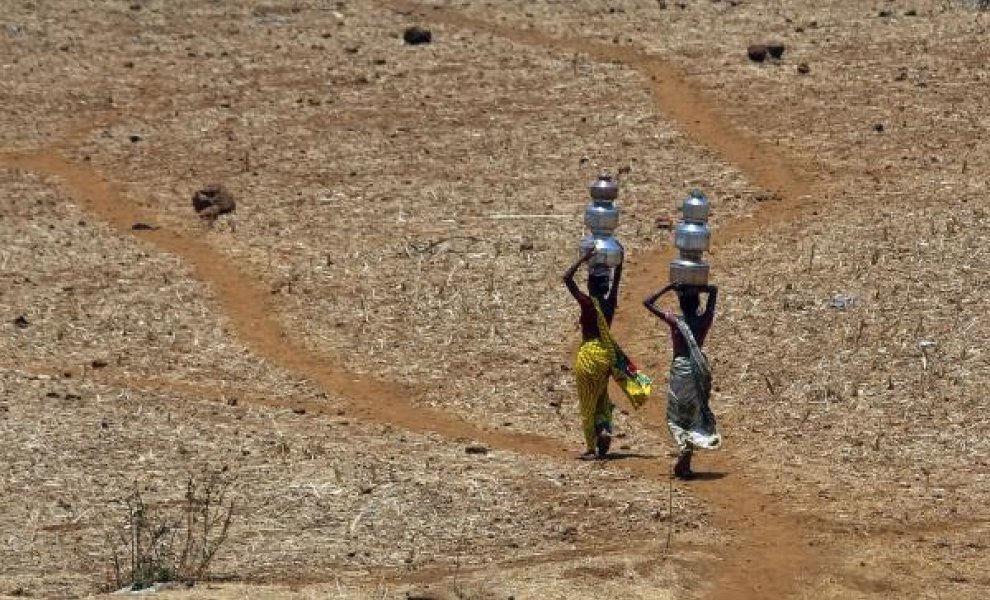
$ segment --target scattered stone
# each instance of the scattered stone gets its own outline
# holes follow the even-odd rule
[[[918,12],[914,9],[909,9],[903,14],[906,16],[912,17],[917,16]]]
[[[142,222],[137,222],[132,225],[132,230],[137,231],[152,231],[160,229],[160,227],[156,225],[149,224]]]
[[[140,135],[136,134],[132,134],[129,136],[129,140],[133,143],[137,143],[141,141],[142,141],[143,137]]]
[[[412,26],[405,29],[403,33],[403,39],[406,44],[413,45],[427,44],[432,42],[432,34],[430,30],[417,26]]]
[[[17,327],[21,329],[27,328],[31,324],[28,320],[23,314],[13,320],[13,324]]]
[[[875,131],[879,133],[884,131],[884,125],[881,123],[876,123],[873,127],[874,131]]]
[[[894,16],[893,15],[893,11],[885,9],[884,10],[880,10],[878,13],[878,17],[882,18],[886,18]]]
[[[91,368],[98,369],[104,368],[109,365],[105,360],[99,359],[95,359],[91,361]]]
[[[851,307],[855,302],[855,298],[842,294],[836,294],[830,301],[829,306],[841,310],[845,310]]]
[[[763,44],[752,44],[747,49],[747,55],[750,60],[756,62],[763,62],[767,59],[768,50],[767,46]]]
[[[236,209],[236,203],[232,195],[225,187],[220,184],[210,184],[195,193],[192,198],[192,202],[194,209],[202,219],[212,220],[216,219],[219,215],[232,212]]]
[[[479,445],[473,445],[465,447],[465,453],[473,455],[485,455],[489,452],[489,448]]]
[[[773,42],[766,45],[767,50],[770,56],[775,59],[781,59],[785,51],[785,44],[777,42]]]
[[[806,63],[800,63],[797,67],[797,72],[800,74],[805,75],[810,73],[810,68],[808,64]]]
[[[301,407],[298,407],[293,409],[293,413],[297,415],[302,415],[306,414],[306,409]]]

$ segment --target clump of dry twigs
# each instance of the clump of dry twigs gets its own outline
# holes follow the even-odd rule
[[[107,542],[112,563],[112,580],[107,585],[113,589],[129,588],[133,590],[145,589],[157,583],[182,582],[191,585],[203,578],[221,545],[225,542],[234,511],[234,502],[227,497],[233,479],[225,469],[208,473],[200,479],[191,476],[187,481],[184,499],[170,511],[168,503],[158,504],[146,502],[137,484],[126,497],[118,501],[125,514],[125,521],[114,530],[107,532]]]

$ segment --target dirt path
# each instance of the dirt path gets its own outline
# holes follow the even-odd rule
[[[123,235],[131,235],[183,259],[197,279],[209,283],[233,333],[257,354],[345,399],[351,416],[423,433],[434,433],[451,440],[472,440],[498,449],[571,461],[574,450],[552,439],[485,428],[415,404],[417,390],[347,372],[335,357],[314,353],[289,337],[276,321],[277,309],[256,276],[220,258],[198,232],[169,230],[134,231],[131,226],[138,221],[154,222],[157,216],[140,210],[115,186],[88,165],[69,160],[67,150],[86,133],[74,128],[70,138],[38,152],[0,153],[0,166],[28,171],[58,179],[82,208],[100,217]],[[777,194],[780,201],[763,203],[757,219],[741,220],[719,229],[718,241],[747,235],[755,225],[785,219],[801,208],[810,184],[796,175],[803,169],[783,159],[776,149],[740,133],[687,79],[661,60],[626,48],[585,41],[553,38],[531,30],[523,31],[486,23],[444,10],[423,11],[423,19],[492,33],[520,43],[567,52],[582,52],[600,60],[619,63],[640,71],[651,88],[658,112],[674,120],[691,138],[717,152],[749,176],[754,183]],[[720,561],[705,574],[713,583],[709,597],[731,600],[785,596],[792,590],[796,575],[812,573],[820,566],[820,557],[810,551],[799,521],[758,489],[741,479],[751,468],[733,460],[731,450],[713,460],[725,477],[691,483],[692,491],[710,503],[721,526],[735,534],[735,541],[721,553]],[[638,299],[665,277],[666,251],[631,257],[625,294]],[[648,478],[667,480],[669,466],[666,462],[633,459],[613,464]],[[396,2],[392,5],[409,13],[420,9],[406,2]],[[632,325],[622,318],[615,325],[620,334]],[[660,427],[662,420],[652,412],[646,417]],[[315,402],[306,409],[318,414],[321,406]]]

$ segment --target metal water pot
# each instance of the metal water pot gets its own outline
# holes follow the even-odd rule
[[[669,264],[669,282],[703,287],[708,285],[710,267],[705,261],[682,258],[672,260]]]
[[[624,258],[623,247],[613,235],[619,221],[620,210],[614,203],[619,191],[618,183],[610,175],[602,174],[589,187],[590,201],[585,208],[584,223],[591,230],[591,234],[583,238],[578,250],[583,255],[592,245],[598,250],[589,262],[589,268],[593,270],[604,267],[613,268],[621,264]]]
[[[689,196],[683,201],[681,209],[684,220],[697,223],[707,223],[710,210],[710,203],[706,196],[699,190],[693,190]]]
[[[694,190],[682,203],[681,209],[683,217],[675,229],[674,243],[680,255],[669,263],[670,282],[701,286],[708,285],[709,266],[702,256],[710,247],[711,232],[707,222],[710,211],[710,204],[706,196],[698,190]]]
[[[710,229],[706,223],[697,223],[685,221],[681,221],[675,229],[674,239],[675,247],[682,251],[695,252],[703,252],[708,250],[710,246]]]
[[[579,247],[580,254],[583,255],[590,247],[595,247],[597,251],[589,261],[589,267],[604,266],[611,268],[618,266],[623,262],[624,254],[624,250],[620,243],[612,236],[600,236],[593,234],[587,236],[582,239]]]
[[[614,203],[618,193],[618,184],[608,174],[602,174],[589,187],[591,200],[586,206],[584,216],[584,223],[594,234],[605,236],[612,235],[618,224],[620,210]]]

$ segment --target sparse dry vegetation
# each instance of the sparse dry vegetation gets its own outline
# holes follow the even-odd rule
[[[135,591],[147,588],[157,583],[180,582],[191,586],[207,575],[209,566],[226,539],[234,512],[235,502],[228,496],[233,479],[224,469],[203,473],[199,478],[190,476],[182,500],[177,503],[147,503],[137,483],[126,496],[115,503],[124,518],[112,525],[106,536],[113,569],[113,583],[108,591],[126,588]]]

